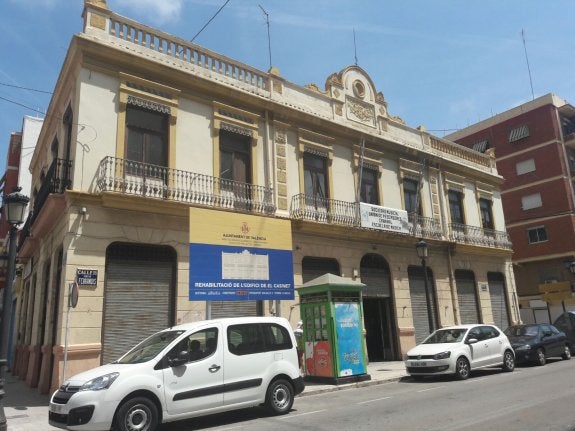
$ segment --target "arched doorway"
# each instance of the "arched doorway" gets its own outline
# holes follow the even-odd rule
[[[333,275],[341,276],[340,270],[340,266],[337,260],[333,258],[313,257],[307,256],[302,259],[302,280],[304,284],[309,281],[328,273],[335,274]]]
[[[360,265],[361,282],[367,286],[363,289],[363,302],[364,324],[366,332],[366,342],[369,360],[373,362],[394,360],[398,359],[397,349],[396,326],[394,311],[393,296],[391,290],[391,280],[389,266],[385,259],[377,254],[366,254],[362,259]]]

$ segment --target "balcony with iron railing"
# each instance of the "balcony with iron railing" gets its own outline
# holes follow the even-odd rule
[[[63,159],[54,159],[52,163],[45,174],[39,189],[33,198],[33,202],[26,221],[22,229],[21,238],[23,240],[29,236],[30,230],[36,219],[45,205],[48,199],[51,194],[63,194],[66,190],[71,188],[71,175],[72,161]]]
[[[511,249],[512,245],[507,232],[503,231],[499,231],[457,223],[451,223],[449,226],[449,239],[452,241],[465,244],[498,248]]]
[[[421,238],[452,241],[458,243],[497,248],[510,249],[511,245],[507,232],[498,231],[465,225],[451,224],[449,234],[446,233],[440,221],[434,218],[420,216],[416,213],[408,213],[409,233],[398,233],[398,235],[408,235]],[[298,194],[292,197],[290,209],[290,218],[294,220],[308,221],[326,224],[336,225],[361,229],[371,229],[361,227],[360,217],[357,203]]]
[[[101,160],[97,174],[96,183],[100,192],[113,192],[150,198],[181,202],[188,204],[264,214],[273,214],[276,210],[273,198],[273,192],[272,188],[229,180],[202,174],[149,164],[108,156]]]

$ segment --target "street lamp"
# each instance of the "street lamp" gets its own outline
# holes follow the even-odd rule
[[[28,197],[20,193],[21,187],[16,187],[13,192],[5,196],[3,200],[4,208],[4,213],[7,221],[10,225],[9,236],[8,264],[3,295],[3,302],[1,326],[0,353],[0,431],[7,431],[7,426],[3,403],[6,370],[9,342],[10,328],[12,309],[12,287],[14,279],[16,263],[17,245],[17,226],[21,224],[24,220],[24,215],[26,207],[29,201]]]
[[[428,281],[428,276],[427,271],[426,260],[428,256],[428,245],[424,240],[420,239],[416,244],[416,248],[418,256],[421,260],[423,270],[424,280],[424,286],[426,297],[426,302],[428,318],[429,329],[432,334],[435,330],[435,324],[432,309],[433,300]]]

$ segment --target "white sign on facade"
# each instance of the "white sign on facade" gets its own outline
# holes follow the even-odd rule
[[[361,227],[381,230],[385,230],[402,233],[409,233],[409,228],[408,213],[404,210],[388,208],[365,203],[360,203]]]

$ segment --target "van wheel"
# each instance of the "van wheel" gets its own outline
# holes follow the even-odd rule
[[[274,415],[280,415],[288,413],[292,408],[294,400],[294,391],[291,383],[283,379],[277,379],[270,384],[267,390],[265,404],[270,413]]]
[[[114,430],[125,431],[155,431],[158,424],[158,411],[156,406],[149,398],[143,397],[137,397],[128,400],[122,404],[116,413],[114,420]]]

